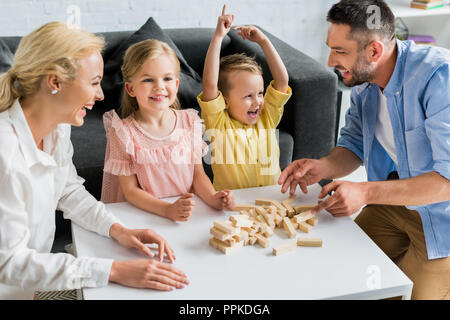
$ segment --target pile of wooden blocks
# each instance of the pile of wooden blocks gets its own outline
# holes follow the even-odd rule
[[[318,224],[318,219],[309,211],[316,205],[301,205],[293,206],[294,197],[289,198],[280,202],[276,200],[264,199],[255,199],[255,205],[239,205],[235,206],[234,211],[239,211],[240,214],[229,216],[229,220],[225,221],[214,221],[214,226],[209,230],[213,236],[209,242],[212,247],[226,254],[228,254],[241,247],[257,243],[261,246],[265,248],[270,245],[270,238],[274,233],[274,228],[284,228],[289,238],[295,238],[298,230],[308,234],[312,227]],[[291,242],[285,243],[273,249],[273,255],[279,255],[293,250],[298,246],[307,246],[322,247],[322,239],[302,238],[298,238],[296,242]]]

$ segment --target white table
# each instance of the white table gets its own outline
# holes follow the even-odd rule
[[[153,214],[146,213],[127,203],[108,204],[107,208],[118,217],[129,228],[152,228],[165,238],[174,250],[177,258],[175,265],[187,274],[190,284],[186,288],[165,292],[146,289],[129,288],[113,283],[101,288],[87,288],[82,290],[84,299],[106,299],[223,300],[287,300],[310,299],[379,299],[401,295],[405,299],[410,299],[412,287],[412,283],[401,271],[349,217],[335,218],[325,211],[318,213],[319,222],[308,235],[298,230],[296,236],[319,237],[323,239],[323,248],[297,247],[295,251],[279,256],[272,255],[272,247],[290,240],[283,229],[276,229],[275,233],[270,239],[271,245],[267,248],[263,248],[258,245],[242,247],[230,255],[225,255],[209,246],[210,230],[214,220],[227,220],[229,215],[237,213],[215,211],[196,198],[196,205],[190,221],[182,223],[176,223]],[[72,227],[74,248],[77,256],[93,256],[120,260],[145,257],[136,250],[124,248],[115,241],[86,230],[73,223]],[[266,187],[235,190],[234,193],[237,204],[254,203],[254,198],[287,199],[287,194],[281,194],[279,185]],[[316,202],[321,186],[315,185],[309,188],[308,194],[304,195],[298,190],[296,204]],[[174,201],[176,197],[166,200]]]

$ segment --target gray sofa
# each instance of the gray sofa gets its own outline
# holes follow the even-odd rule
[[[289,83],[293,93],[291,98],[285,106],[284,114],[279,125],[280,165],[283,170],[292,160],[305,157],[317,158],[325,155],[335,146],[338,92],[336,75],[313,59],[299,51],[262,29],[272,42],[285,64],[289,74]],[[152,34],[127,31],[101,33],[108,44],[103,54],[105,65],[105,73],[102,85],[105,95],[105,101],[96,103],[93,110],[89,112],[82,127],[73,127],[71,137],[74,147],[74,155],[73,160],[79,175],[85,179],[85,187],[98,199],[100,198],[103,166],[106,142],[102,119],[103,113],[113,108],[118,109],[121,82],[119,65],[121,60],[115,57],[122,47],[122,53],[130,43],[130,38],[138,36],[135,41]],[[184,28],[182,29],[159,29],[159,37],[162,32],[165,40],[172,41],[182,56],[182,69],[185,62],[190,68],[180,81],[182,107],[199,108],[194,97],[201,91],[201,78],[205,56],[212,36],[214,32],[214,28]],[[243,52],[255,57],[262,67],[266,86],[271,81],[271,75],[262,51],[257,45],[249,41],[244,41],[232,30],[224,40],[222,47],[222,55]],[[16,49],[21,37],[0,37],[13,54]],[[57,225],[63,233],[67,233],[67,225],[61,229],[62,223],[57,219]],[[210,167],[205,164],[206,173],[212,178]],[[157,27],[153,19],[152,24],[151,32]],[[116,63],[110,62],[116,58]]]

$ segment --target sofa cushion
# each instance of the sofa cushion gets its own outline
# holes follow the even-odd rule
[[[84,125],[78,127],[72,126],[71,139],[74,149],[73,162],[77,170],[78,175],[86,180],[85,185],[86,189],[99,200],[100,199],[106,144],[106,136],[103,124],[102,117],[103,111],[97,107],[97,102],[92,111],[89,111],[84,119]]]
[[[164,29],[165,32],[177,46],[190,66],[201,76],[203,73],[204,64],[208,48],[215,32],[215,28],[181,28],[175,29]],[[221,48],[221,56],[226,51],[231,42],[229,35],[228,34],[222,39]]]
[[[116,51],[107,57],[108,58],[105,62],[104,75],[102,86],[106,100],[100,105],[104,105],[106,109],[119,108],[120,98],[123,86],[123,80],[120,68],[123,62],[123,58],[126,50],[133,44],[148,39],[155,39],[166,42],[175,52],[180,62],[180,82],[178,96],[181,104],[183,108],[196,108],[198,111],[198,105],[196,101],[196,97],[201,91],[201,79],[194,69],[190,67],[179,50],[174,43],[157,24],[153,18],[149,18],[145,24],[118,47]]]
[[[13,60],[13,55],[6,43],[1,39],[0,40],[0,74],[5,72],[9,70],[11,68]]]

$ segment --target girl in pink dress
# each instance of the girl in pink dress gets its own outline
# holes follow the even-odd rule
[[[234,197],[231,190],[216,191],[203,169],[202,157],[207,151],[207,145],[202,139],[204,126],[195,109],[180,110],[177,94],[179,83],[180,64],[174,52],[166,43],[152,39],[139,42],[127,49],[122,67],[124,82],[121,107],[122,119],[113,110],[105,113],[103,118],[107,137],[107,142],[102,189],[102,201],[106,203],[126,201],[142,209],[176,221],[188,221],[195,203],[192,198],[194,193],[210,206],[218,210],[231,210],[234,206]],[[159,199],[182,195],[173,204]]]

